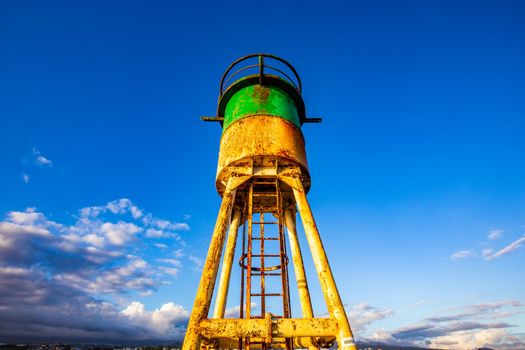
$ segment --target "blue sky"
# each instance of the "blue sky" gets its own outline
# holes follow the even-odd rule
[[[176,339],[182,336],[200,274],[200,270],[220,202],[214,184],[220,129],[199,120],[200,115],[214,115],[221,73],[237,57],[257,51],[281,55],[296,67],[303,81],[303,93],[309,117],[323,116],[323,123],[303,126],[313,184],[309,197],[357,339],[461,349],[484,345],[512,349],[525,348],[525,283],[521,273],[525,264],[525,144],[524,131],[525,55],[525,7],[521,1],[459,1],[264,2],[119,2],[115,1],[35,2],[4,1],[0,5],[0,112],[2,131],[0,139],[0,290],[0,338],[25,339],[42,335],[72,339]],[[316,314],[326,312],[311,263],[307,261]],[[236,295],[227,307],[238,306]]]

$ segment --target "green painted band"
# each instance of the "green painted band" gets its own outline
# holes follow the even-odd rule
[[[223,131],[227,129],[229,125],[245,117],[256,115],[268,115],[280,117],[289,121],[300,128],[300,119],[297,107],[294,101],[288,93],[277,87],[273,86],[264,86],[256,84],[247,86],[234,93],[232,97],[227,102],[224,115]]]

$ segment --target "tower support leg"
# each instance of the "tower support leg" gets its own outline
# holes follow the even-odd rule
[[[203,319],[207,318],[215,284],[226,233],[229,224],[231,213],[235,199],[236,187],[232,188],[227,188],[224,194],[214,230],[205,263],[203,269],[202,275],[197,292],[185,337],[182,350],[197,350],[200,346],[199,324]]]
[[[237,239],[238,231],[241,219],[241,212],[239,209],[235,209],[231,221],[222,265],[214,311],[213,318],[224,318],[228,292],[231,273]]]
[[[291,210],[285,210],[285,221],[288,232],[290,247],[298,291],[302,312],[304,318],[314,318],[313,311],[304,266],[303,259],[299,244],[296,227],[295,212]],[[312,341],[312,345],[308,346],[309,350],[317,350],[320,348],[314,345]]]
[[[338,291],[333,276],[323,244],[304,190],[300,181],[296,181],[297,188],[293,186],[293,191],[296,202],[303,224],[307,240],[313,257],[314,263],[320,282],[330,316],[337,320],[339,330],[336,336],[340,350],[356,350],[356,347],[351,329]]]

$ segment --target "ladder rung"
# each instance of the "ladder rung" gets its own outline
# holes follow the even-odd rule
[[[252,273],[251,276],[282,276],[282,274],[280,273]]]
[[[271,237],[263,237],[265,238],[257,237],[252,237],[252,240],[262,240],[260,239],[265,240],[279,240],[279,238]]]
[[[279,224],[279,222],[252,222],[252,224]]]
[[[250,294],[250,296],[263,296],[267,297],[276,296],[283,296],[283,294],[281,293],[253,293],[255,294]]]
[[[258,193],[253,193],[253,196],[260,197],[270,197],[277,196],[277,194],[272,192],[256,192]]]
[[[252,254],[252,257],[279,257],[282,255],[278,254]]]

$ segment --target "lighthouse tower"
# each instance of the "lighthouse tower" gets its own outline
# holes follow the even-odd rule
[[[283,349],[306,348],[310,350],[331,347],[336,342],[344,350],[356,350],[352,332],[306,195],[310,187],[310,178],[301,126],[306,122],[320,122],[319,118],[307,118],[301,92],[301,81],[295,69],[285,60],[269,54],[254,54],[240,58],[229,66],[222,77],[216,117],[203,117],[202,120],[218,122],[222,127],[216,182],[216,188],[222,200],[188,326],[182,350],[213,349]],[[297,213],[301,220],[328,312],[328,317],[314,317],[296,226]],[[240,312],[238,318],[224,318],[233,262],[237,259],[240,266]],[[291,317],[289,271],[291,264],[294,272],[296,288],[301,308],[301,318]],[[215,305],[211,304],[215,292]]]

